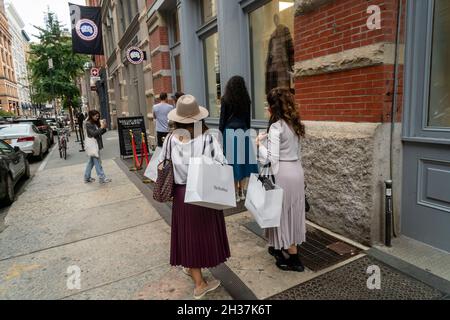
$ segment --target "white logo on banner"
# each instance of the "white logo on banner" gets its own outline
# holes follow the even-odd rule
[[[130,47],[127,51],[127,58],[130,63],[135,64],[139,64],[143,62],[144,58],[144,54],[143,52],[140,48],[136,47]]]
[[[86,41],[91,41],[96,39],[98,34],[98,28],[96,24],[92,21],[88,19],[80,19],[76,25],[76,32],[78,36],[82,39]]]

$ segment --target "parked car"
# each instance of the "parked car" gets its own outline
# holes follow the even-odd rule
[[[56,122],[55,118],[46,118],[45,120],[47,123],[51,128],[53,132],[53,135],[57,135],[57,131],[58,125],[57,120]]]
[[[48,145],[53,145],[54,141],[54,134],[52,129],[45,119],[41,118],[17,118],[19,119],[14,119],[13,123],[31,123],[35,125],[39,131],[41,131],[47,136],[48,140]]]
[[[49,147],[47,136],[39,131],[33,124],[29,123],[21,123],[19,124],[13,124],[0,130],[0,139],[2,139],[13,147],[19,147],[22,151],[28,155],[35,156],[41,160],[44,158],[44,154],[48,151]]]
[[[12,147],[4,141],[0,139],[0,203],[9,205],[14,201],[15,195],[14,187],[19,180],[23,177],[27,179],[30,177],[30,167],[27,159],[25,153],[22,152],[19,147]]]

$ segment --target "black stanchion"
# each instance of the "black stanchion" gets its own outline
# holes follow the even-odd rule
[[[81,150],[78,151],[80,152],[85,152],[84,145],[84,135],[82,125],[79,126],[79,131],[81,146]]]
[[[392,186],[393,182],[390,180],[386,180],[385,183],[385,244],[387,247],[391,247],[392,232],[393,226],[392,227],[393,215],[392,194]]]
[[[78,133],[78,129],[79,125],[77,125],[79,124],[75,125],[76,140],[75,142],[78,142],[76,143],[80,142],[80,141]]]

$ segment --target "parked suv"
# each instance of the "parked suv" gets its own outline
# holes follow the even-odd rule
[[[35,125],[37,129],[47,136],[48,140],[48,145],[50,146],[54,144],[54,135],[53,130],[46,120],[42,118],[17,118],[19,119],[14,119],[13,123],[31,123]]]

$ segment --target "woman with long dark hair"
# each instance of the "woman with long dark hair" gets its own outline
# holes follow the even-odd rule
[[[276,264],[280,269],[300,272],[304,270],[296,247],[304,242],[306,233],[305,214],[304,174],[300,157],[300,140],[305,134],[305,129],[301,121],[295,104],[294,97],[288,88],[275,88],[268,93],[267,98],[270,116],[268,134],[259,135],[256,142],[259,147],[260,156],[266,164],[270,162],[276,184],[283,188],[283,200],[280,227],[265,229],[269,244],[269,252],[277,259]],[[267,139],[267,146],[262,143]]]
[[[221,100],[221,110],[219,128],[223,136],[223,141],[224,151],[228,161],[233,166],[233,170],[236,190],[236,199],[238,202],[245,199],[248,178],[251,174],[258,172],[256,157],[250,144],[250,136],[246,134],[244,141],[240,140],[239,136],[235,130],[242,130],[247,133],[250,128],[251,106],[251,100],[245,84],[244,79],[240,76],[233,76],[228,82],[225,88],[225,93]]]
[[[219,280],[206,281],[202,274],[202,268],[213,268],[226,261],[230,256],[230,251],[223,211],[198,206],[184,202],[190,157],[198,157],[204,154],[214,154],[214,159],[222,163],[226,162],[222,149],[217,139],[211,135],[205,134],[208,129],[203,121],[209,114],[205,108],[199,106],[192,95],[184,95],[178,99],[176,109],[171,111],[168,115],[168,119],[173,121],[175,129],[164,142],[159,160],[163,161],[166,156],[172,160],[174,175],[174,184],[172,214],[170,262],[171,266],[182,266],[184,273],[190,276],[194,283],[194,299],[200,299],[207,293],[216,289],[221,285]]]
[[[88,118],[85,123],[86,133],[88,138],[94,138],[97,143],[99,152],[98,153],[98,157],[94,156],[90,156],[87,164],[84,176],[84,182],[89,183],[96,181],[91,176],[92,168],[95,167],[97,175],[101,184],[107,183],[111,182],[111,179],[106,178],[102,165],[100,154],[100,152],[103,148],[103,144],[102,135],[106,133],[107,124],[104,120],[100,122],[100,113],[95,110],[90,110],[88,114]]]

